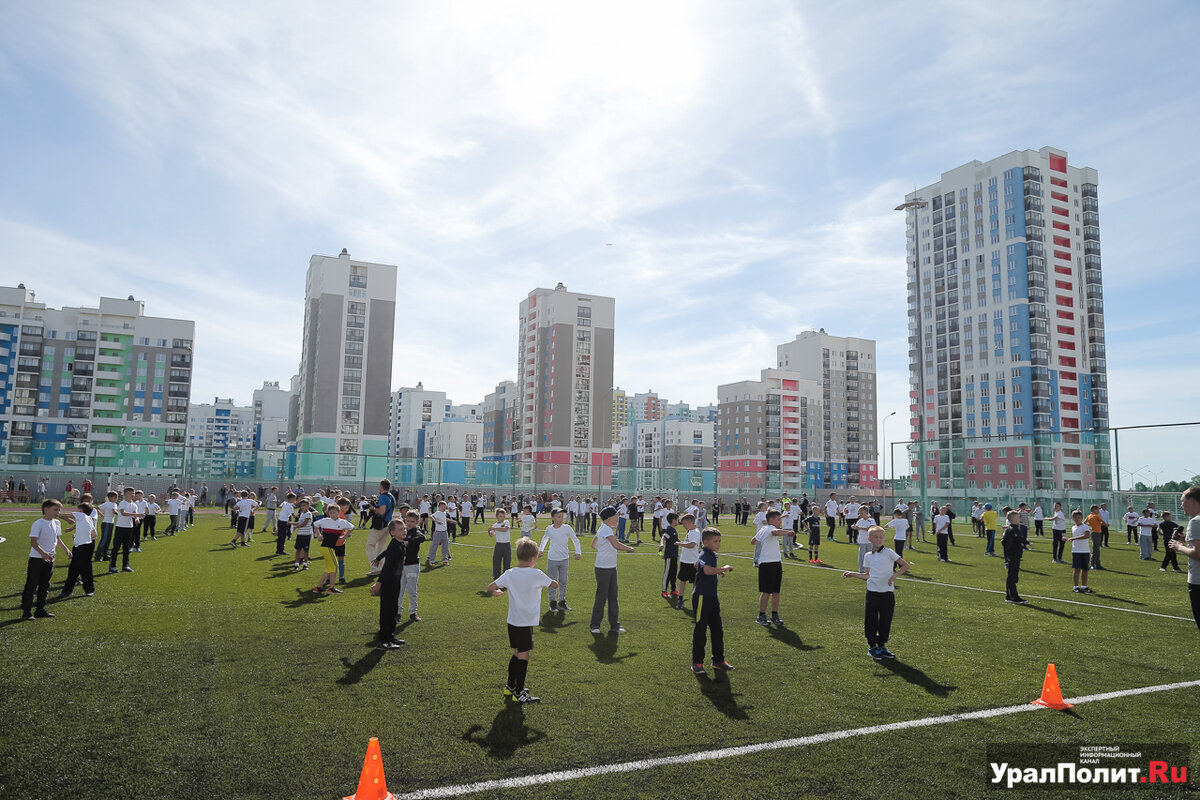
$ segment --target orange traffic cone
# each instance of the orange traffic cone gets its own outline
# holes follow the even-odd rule
[[[387,791],[378,737],[371,737],[369,743],[356,793],[351,796],[343,798],[343,800],[394,800],[395,796]]]
[[[1040,697],[1031,703],[1057,710],[1065,710],[1073,706],[1065,702],[1064,703],[1054,663],[1049,663],[1047,669],[1042,692]]]

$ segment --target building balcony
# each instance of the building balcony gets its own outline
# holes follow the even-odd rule
[[[124,365],[126,360],[123,356],[117,355],[107,355],[100,352],[96,357],[96,362],[99,364],[112,365]]]

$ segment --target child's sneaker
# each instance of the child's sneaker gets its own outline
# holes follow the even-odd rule
[[[564,601],[560,601],[558,607],[559,612],[564,612],[574,610]]]
[[[536,703],[540,702],[541,698],[532,695],[526,687],[516,696],[516,701],[521,704]]]
[[[873,646],[869,648],[868,653],[871,658],[877,661],[881,661],[883,657],[880,652],[881,648],[877,646]]]
[[[1094,594],[1095,594],[1094,590],[1089,587],[1085,586],[1081,588],[1081,593]]]
[[[769,622],[765,614],[766,613],[760,613],[755,620],[757,624],[764,626],[768,626]]]
[[[665,599],[669,597],[670,593],[666,591],[662,591],[661,593],[661,597]],[[1162,571],[1165,571],[1165,567],[1164,570]]]
[[[595,626],[590,628],[590,633],[596,635],[600,634],[601,630],[599,626]]]
[[[558,609],[556,601],[550,601],[549,606],[549,611],[552,613],[557,612]]]
[[[705,671],[704,667],[702,663],[697,663],[692,665],[691,669],[694,674],[699,675],[704,675]]]
[[[776,625],[780,627],[784,627],[784,624],[780,617],[776,614],[773,614],[771,618],[771,623]]]
[[[895,659],[896,657],[894,653],[893,653],[884,646],[880,646],[876,651],[877,655],[885,659]]]
[[[731,671],[735,668],[725,660],[719,663],[715,662],[711,665],[714,670],[725,671]]]

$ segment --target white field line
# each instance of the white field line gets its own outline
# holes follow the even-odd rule
[[[15,524],[24,521],[23,519],[16,519],[10,520],[4,522],[0,522],[0,525]]]
[[[1038,710],[1043,707],[1030,703],[891,723],[824,733],[763,743],[576,769],[428,789],[397,795],[398,800],[431,800],[455,797],[473,793],[522,788],[613,774],[634,772],[670,766],[737,757],[771,751],[816,745],[856,737],[998,717]],[[1145,694],[1185,689],[1200,686],[1200,680],[1108,692],[1065,700],[1076,705]]]
[[[1035,599],[1059,603],[1070,604],[1093,608],[1097,608],[1178,620],[1194,623],[1192,618],[1147,611],[1082,602],[1062,598],[1028,595],[1022,595],[1027,599]],[[898,581],[920,585],[928,585],[1004,595],[1004,591],[924,580],[913,578],[899,578]],[[836,573],[841,571],[833,568],[794,562],[785,560],[784,563],[792,566],[816,569]],[[747,556],[736,554],[728,554],[732,557],[739,558],[750,558]]]

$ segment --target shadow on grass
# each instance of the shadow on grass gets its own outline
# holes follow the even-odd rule
[[[578,621],[564,622],[563,616],[563,612],[547,612],[542,616],[539,631],[551,634],[555,634],[561,629],[578,624]]]
[[[272,573],[266,576],[268,578],[281,578],[296,575],[303,571],[294,568],[295,561],[290,561],[272,566]]]
[[[723,671],[716,671],[711,679],[707,674],[696,674],[697,683],[701,692],[712,704],[719,711],[730,719],[738,721],[746,721],[750,719],[748,712],[752,706],[742,706],[736,699],[740,694],[733,694],[728,673]]]
[[[546,738],[546,733],[525,725],[523,705],[508,700],[493,720],[491,726],[485,733],[482,725],[472,725],[461,737],[464,741],[476,744],[483,748],[489,757],[497,759],[509,759],[522,747],[537,743]]]
[[[776,626],[771,626],[767,628],[768,632],[772,638],[784,644],[801,651],[811,651],[819,649],[823,649],[823,646],[814,646],[804,644],[799,634],[790,629]]]
[[[386,651],[376,647],[373,639],[369,644],[372,648],[362,657],[358,660],[353,662],[348,658],[342,657],[341,662],[348,670],[345,675],[336,681],[340,685],[354,685],[361,681],[379,662]]]
[[[1097,592],[1091,596],[1108,600],[1113,600],[1139,606],[1144,606],[1146,603],[1131,600],[1111,595],[1102,594]]]
[[[615,655],[619,641],[619,636],[615,631],[611,631],[607,634],[592,634],[593,642],[588,647],[595,655],[598,662],[604,664],[619,663],[638,654],[635,650],[621,656]]]
[[[280,601],[280,604],[288,608],[299,608],[318,601],[324,597],[325,593],[314,593],[311,588],[296,589],[298,597],[290,601],[286,600]]]
[[[1080,617],[1074,614],[1066,613],[1052,608],[1034,605],[1031,603],[1026,605],[1027,608],[1050,614],[1056,616],[1068,619],[1077,620],[1081,619]]]
[[[906,664],[898,660],[889,660],[878,662],[880,666],[897,676],[912,684],[921,688],[932,695],[943,698],[947,697],[949,693],[956,690],[957,686],[940,684],[918,668]],[[886,675],[882,677],[890,677]]]
[[[9,620],[0,621],[0,629],[11,625],[23,623],[27,621],[22,617],[16,617],[18,618],[7,619]]]

